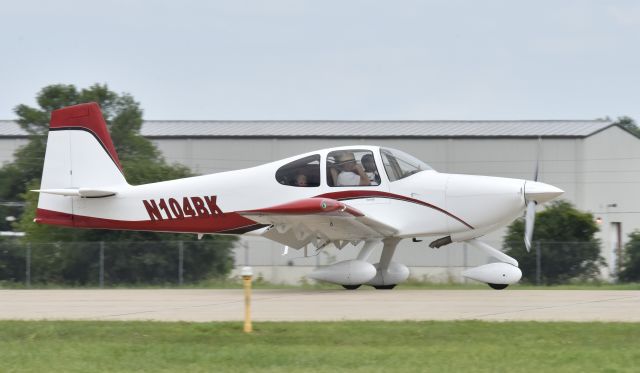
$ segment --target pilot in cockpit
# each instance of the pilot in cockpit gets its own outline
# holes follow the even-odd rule
[[[363,167],[357,162],[353,153],[351,152],[344,152],[338,155],[336,164],[340,171],[338,175],[336,185],[339,186],[366,186],[371,185],[370,180]]]

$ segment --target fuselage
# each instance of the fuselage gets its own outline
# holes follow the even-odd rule
[[[391,168],[382,161],[381,147],[358,145],[320,150],[246,169],[135,186],[119,186],[115,196],[107,198],[81,198],[73,202],[74,226],[82,227],[147,230],[175,232],[236,234],[256,231],[261,225],[239,215],[238,212],[264,208],[310,197],[322,197],[339,200],[380,221],[398,229],[397,237],[433,236],[459,235],[466,239],[479,236],[508,223],[522,214],[525,204],[524,192],[525,180],[469,175],[446,174],[427,169],[390,181]],[[329,155],[340,151],[361,152],[373,155],[379,180],[373,185],[330,186]],[[275,176],[282,168],[304,159],[317,159],[317,165],[312,165],[319,175],[313,186],[300,186],[285,184]]]

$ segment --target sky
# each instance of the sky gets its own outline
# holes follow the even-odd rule
[[[15,0],[3,2],[0,12],[0,119],[14,119],[13,107],[22,103],[34,105],[37,92],[46,85],[61,83],[85,87],[95,83],[105,83],[114,91],[131,93],[144,109],[145,119],[164,120],[465,120],[588,119],[627,116],[640,120],[640,1],[448,1],[349,1],[345,0],[195,1],[73,1],[65,0],[47,1]]]

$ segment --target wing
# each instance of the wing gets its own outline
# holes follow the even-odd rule
[[[339,246],[347,243],[366,239],[391,236],[398,232],[395,228],[380,222],[371,217],[366,216],[361,212],[339,201],[325,198],[309,198],[271,207],[256,210],[242,211],[238,213],[261,224],[268,224],[272,227],[264,233],[265,237],[293,248],[299,249],[311,243],[318,247],[330,242],[336,242]]]

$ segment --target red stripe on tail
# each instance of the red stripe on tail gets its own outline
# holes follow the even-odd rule
[[[122,167],[115,149],[99,106],[96,102],[91,102],[62,108],[54,111],[51,114],[50,129],[63,129],[69,127],[81,128],[90,131],[101,143],[121,172]]]

